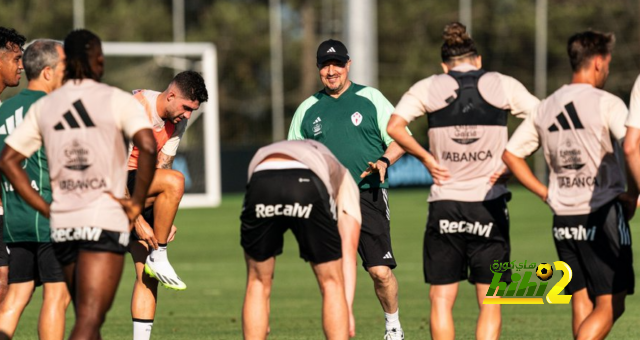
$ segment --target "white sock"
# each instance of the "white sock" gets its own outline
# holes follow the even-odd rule
[[[384,315],[385,313],[386,330],[390,331],[391,330],[393,329],[400,330],[402,329],[401,326],[399,319],[399,309],[394,313],[390,314],[385,312]]]
[[[155,262],[161,262],[168,261],[167,252],[167,246],[166,244],[164,245],[160,245],[159,244],[158,249],[151,249],[150,256],[153,260]]]
[[[133,340],[150,340],[153,324],[153,320],[133,319]]]

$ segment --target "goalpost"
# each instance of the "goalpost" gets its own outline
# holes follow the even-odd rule
[[[214,207],[219,205],[221,201],[221,190],[219,124],[217,79],[217,56],[215,46],[211,43],[154,43],[132,42],[102,42],[104,57],[152,57],[155,64],[160,68],[176,69],[181,70],[195,69],[202,73],[209,96],[208,101],[202,104],[199,110],[193,113],[189,121],[188,127],[178,150],[174,164],[174,168],[178,168],[185,176],[187,185],[180,207]],[[168,84],[170,80],[163,83],[144,84],[142,88],[152,89],[160,91],[164,90]],[[111,71],[107,63],[107,75]],[[194,129],[195,124],[203,130]]]

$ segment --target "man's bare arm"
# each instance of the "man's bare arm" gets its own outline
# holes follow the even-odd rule
[[[167,155],[161,151],[158,154],[156,168],[161,169],[172,169],[172,165],[175,158],[175,156],[171,156]]]
[[[640,129],[628,127],[624,141],[623,149],[625,154],[626,162],[627,166],[631,173],[635,184],[640,183]],[[631,184],[633,182],[627,181]]]
[[[539,197],[546,203],[548,196],[548,188],[537,179],[523,158],[521,158],[505,150],[502,157],[503,162],[506,164],[513,174],[520,182],[524,186]]]
[[[50,210],[50,206],[35,189],[32,188],[28,176],[20,164],[27,158],[7,144],[2,153],[0,164],[0,170],[10,182],[15,190],[27,203],[44,216],[49,218]]]
[[[390,143],[388,147],[383,156],[383,157],[387,158],[390,162],[390,164],[393,164],[405,154],[405,150],[397,143],[395,141],[391,143]]]
[[[380,177],[380,181],[384,184],[384,178],[388,167],[396,162],[405,152],[395,141],[390,144],[382,157],[374,162],[370,161],[368,162],[369,166],[368,168],[364,170],[360,177],[363,178],[373,173],[378,172]],[[385,159],[389,161],[389,164],[381,159]]]
[[[338,227],[341,238],[342,260],[345,293],[349,314],[349,329],[350,337],[355,336],[355,319],[353,313],[353,304],[355,295],[357,263],[357,250],[361,227],[355,218],[345,213],[338,218]]]
[[[394,139],[396,143],[408,153],[416,157],[430,172],[434,180],[435,184],[439,185],[444,181],[448,180],[450,176],[448,169],[440,165],[436,159],[416,141],[414,137],[408,133],[406,129],[408,122],[403,118],[397,114],[393,114],[390,119],[387,127],[387,131],[390,137]]]

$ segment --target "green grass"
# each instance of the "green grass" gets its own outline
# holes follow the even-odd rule
[[[176,222],[179,228],[176,240],[170,247],[170,257],[175,268],[188,285],[187,291],[179,292],[161,289],[159,303],[152,339],[241,339],[241,310],[246,275],[242,250],[239,244],[239,214],[242,201],[242,195],[225,195],[221,208],[181,210]],[[422,242],[427,210],[427,190],[391,190],[390,197],[394,252],[399,265],[395,271],[400,287],[400,316],[407,339],[429,339],[429,313],[428,286],[422,280]],[[271,339],[321,339],[320,298],[317,286],[309,265],[298,258],[297,243],[289,232],[285,241],[284,255],[278,257],[271,303]],[[552,262],[557,260],[550,229],[551,215],[548,207],[530,193],[516,186],[513,199],[509,205],[511,218],[512,261]],[[538,338],[542,329],[546,339],[571,339],[569,305],[545,305],[503,306],[502,339],[527,339]],[[384,318],[368,275],[359,267],[356,297],[354,309],[357,321],[357,339],[382,339],[384,331]],[[116,299],[103,329],[103,339],[131,339],[132,330],[129,307],[132,284],[134,279],[131,261],[127,256],[127,264]],[[477,309],[474,286],[462,281],[454,313],[457,339],[473,339]],[[629,297],[626,312],[610,334],[610,339],[624,339],[637,338],[636,320],[640,317],[640,303],[636,297]],[[41,299],[41,289],[37,289],[35,298],[22,316],[15,339],[37,339],[37,315]],[[71,326],[73,313],[68,311],[68,330]],[[557,281],[558,276],[554,275],[549,286]],[[635,244],[636,256],[640,251]]]

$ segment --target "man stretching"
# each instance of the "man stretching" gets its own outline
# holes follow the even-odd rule
[[[167,257],[167,245],[175,233],[173,222],[184,192],[184,177],[180,172],[171,169],[180,141],[192,112],[198,109],[200,104],[208,100],[208,95],[202,76],[196,72],[187,71],[177,74],[167,88],[162,92],[147,90],[134,90],[134,96],[143,106],[152,125],[158,153],[156,174],[147,193],[147,199],[145,209],[135,224],[134,234],[138,240],[131,243],[130,248],[136,271],[136,279],[133,290],[131,310],[135,340],[146,340],[150,338],[156,308],[158,282],[169,289],[180,290],[186,289],[186,285],[175,272]],[[133,147],[128,164],[128,190],[132,193],[137,171],[138,149]]]

